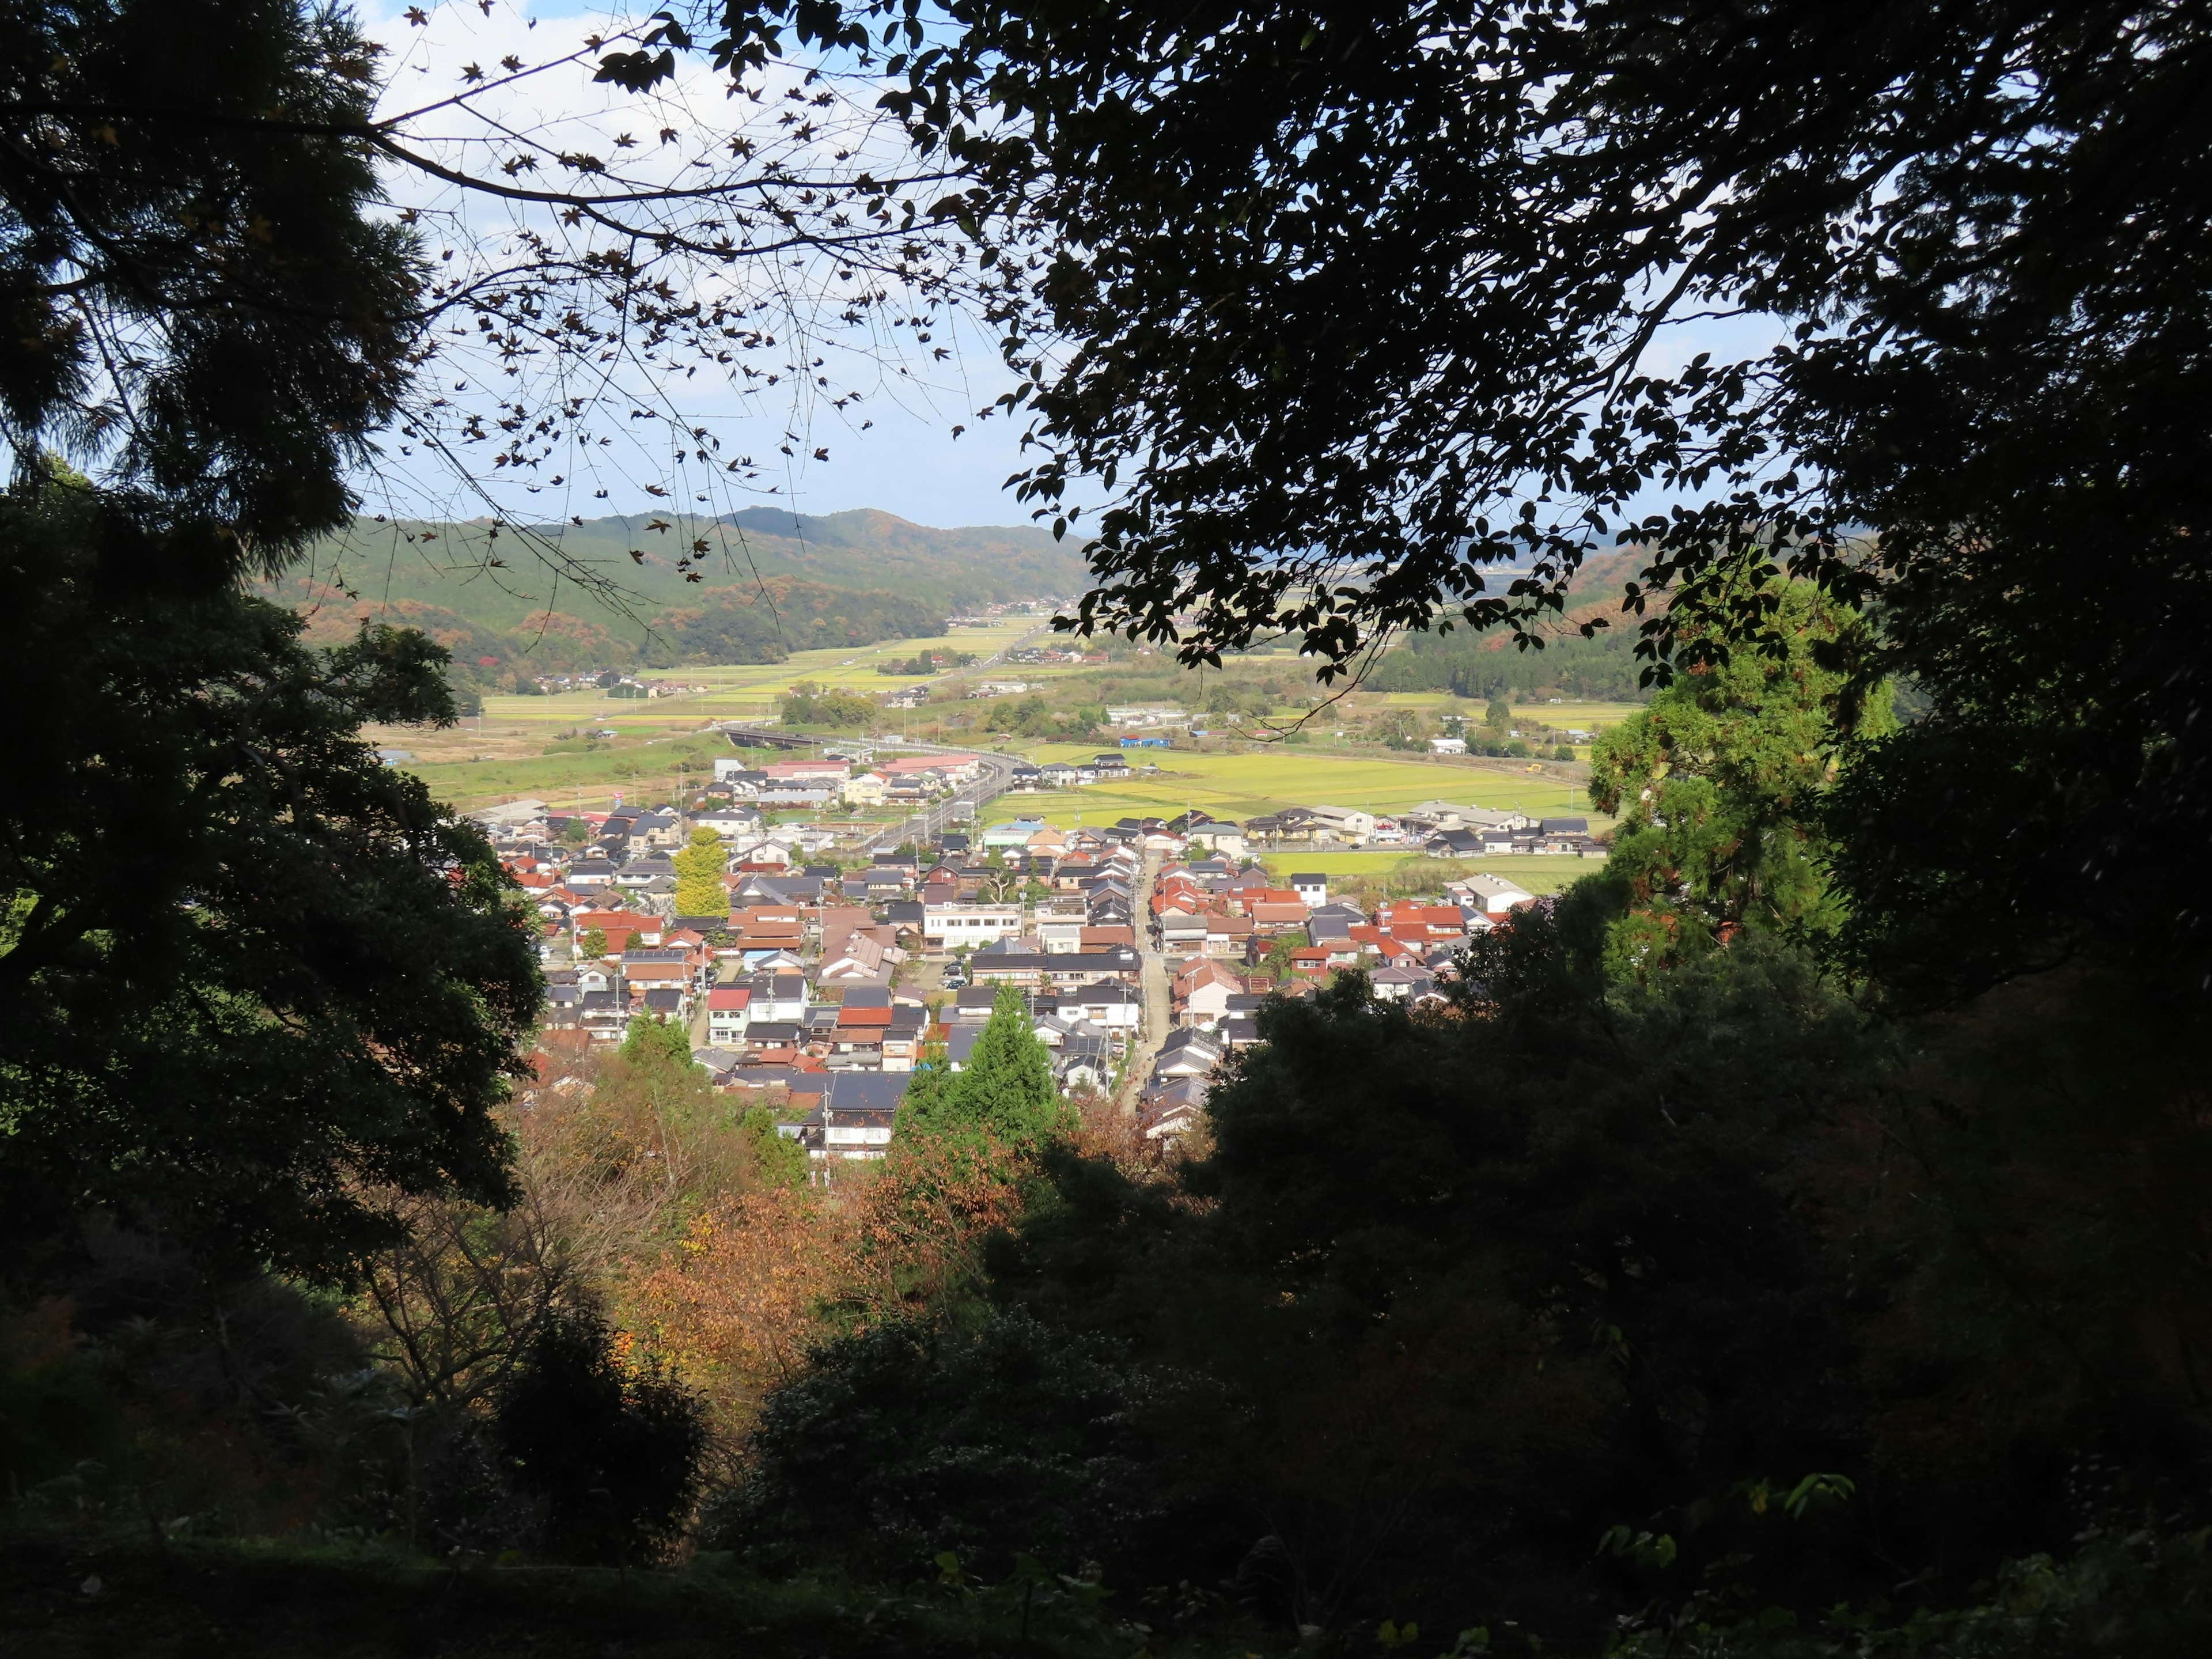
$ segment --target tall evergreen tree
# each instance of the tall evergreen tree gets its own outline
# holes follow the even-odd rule
[[[1073,1128],[1073,1111],[1060,1095],[1053,1072],[1050,1049],[1036,1036],[1025,1000],[1018,988],[1002,985],[994,1000],[994,1011],[966,1066],[958,1073],[932,1073],[908,1093],[903,1112],[908,1133],[945,1136],[980,1130],[1006,1144],[1033,1148]]]

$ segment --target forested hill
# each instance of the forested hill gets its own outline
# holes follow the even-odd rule
[[[487,674],[593,665],[776,660],[793,650],[937,634],[947,616],[993,602],[1064,596],[1085,585],[1081,555],[1036,526],[931,528],[871,508],[816,517],[755,507],[712,520],[669,514],[609,517],[570,525],[496,530],[487,522],[357,521],[321,544],[295,573],[268,591],[280,600],[310,611],[317,636],[349,631],[363,613],[420,627]],[[562,562],[611,580],[617,593],[596,592],[557,571],[545,554],[556,548]]]

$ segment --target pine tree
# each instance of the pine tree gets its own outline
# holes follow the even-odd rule
[[[1029,1146],[1066,1133],[1073,1127],[1073,1114],[1056,1087],[1049,1050],[1035,1035],[1021,992],[1011,986],[1000,988],[992,1015],[965,1068],[958,1073],[939,1073],[934,1067],[909,1091],[903,1115],[910,1131],[937,1136],[982,1129],[1007,1143]]]

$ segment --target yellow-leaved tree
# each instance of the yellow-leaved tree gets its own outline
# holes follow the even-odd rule
[[[694,830],[689,845],[673,855],[677,883],[674,909],[678,916],[726,915],[729,908],[728,890],[721,879],[727,863],[720,838],[711,829],[702,827]]]

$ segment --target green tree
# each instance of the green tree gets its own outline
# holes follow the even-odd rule
[[[962,1072],[932,1077],[918,1100],[911,1087],[902,1114],[909,1132],[931,1136],[957,1135],[969,1130],[986,1130],[1003,1144],[1034,1148],[1073,1129],[1073,1112],[1060,1096],[1053,1073],[1050,1050],[1036,1037],[1024,997],[1017,988],[1003,985],[997,994],[992,1015]]]
[[[1829,847],[1819,827],[1822,798],[1837,778],[1846,739],[1877,737],[1892,726],[1886,689],[1863,698],[1855,693],[1856,660],[1870,646],[1859,617],[1799,582],[1773,593],[1777,631],[1789,642],[1785,655],[1745,653],[1692,664],[1644,710],[1607,731],[1593,748],[1590,800],[1599,811],[1620,817],[1607,878],[1624,887],[1631,914],[1616,927],[1616,956],[1640,970],[1705,945],[1740,925],[1814,939],[1834,934],[1844,910],[1825,872]]]
[[[581,957],[586,960],[596,960],[606,955],[608,939],[604,929],[594,927],[582,930],[577,939],[577,949]]]
[[[675,914],[684,916],[726,916],[729,909],[729,890],[721,880],[728,859],[719,835],[704,826],[694,830],[688,845],[674,856],[677,885],[674,901]]]
[[[507,1138],[493,1115],[519,1075],[542,1002],[533,924],[479,830],[431,800],[419,780],[382,763],[358,732],[364,720],[437,726],[452,720],[443,650],[420,635],[370,627],[336,650],[308,649],[290,612],[189,574],[223,557],[216,532],[167,528],[64,479],[20,486],[0,500],[0,589],[14,632],[0,686],[41,714],[17,732],[0,801],[0,972],[10,1012],[0,1026],[5,1132],[0,1138],[0,1215],[12,1237],[49,1236],[94,1208],[169,1232],[230,1261],[260,1260],[332,1279],[400,1228],[394,1194],[445,1192],[496,1203],[510,1197]]]
[[[781,702],[781,716],[786,724],[796,726],[825,726],[834,727],[871,727],[883,712],[871,698],[842,689],[827,690],[815,681],[796,681]]]
[[[1370,721],[1370,729],[1374,737],[1389,747],[1399,750],[1417,750],[1425,747],[1427,732],[1425,722],[1416,711],[1407,709],[1389,709]]]
[[[630,1021],[620,1054],[623,1059],[635,1066],[672,1068],[687,1076],[703,1070],[693,1060],[688,1029],[679,1022],[641,1016]]]
[[[763,1186],[796,1188],[805,1186],[809,1176],[807,1153],[797,1139],[779,1133],[775,1115],[766,1106],[757,1105],[749,1108],[739,1120],[739,1127],[753,1155],[756,1177]]]

